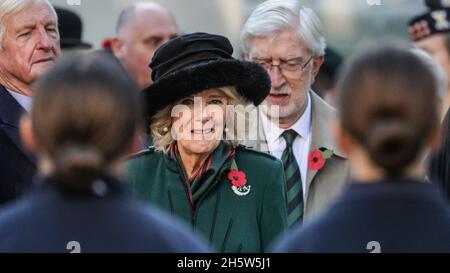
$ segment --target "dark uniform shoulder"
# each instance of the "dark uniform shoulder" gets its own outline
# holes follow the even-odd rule
[[[129,155],[127,158],[127,160],[131,160],[141,158],[151,154],[154,154],[156,151],[154,146],[149,146],[149,147],[133,154]]]
[[[241,144],[236,147],[236,151],[238,151],[243,154],[246,155],[257,156],[255,157],[267,159],[273,161],[278,161],[278,159],[274,156],[264,152],[258,151]]]
[[[242,146],[236,147],[236,163],[239,170],[244,171],[251,180],[250,184],[253,184],[253,190],[261,189],[261,195],[267,187],[284,187],[282,182],[285,178],[283,169],[283,165],[281,161],[272,155]]]

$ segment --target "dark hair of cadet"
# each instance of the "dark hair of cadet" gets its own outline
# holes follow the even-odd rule
[[[368,48],[354,58],[344,71],[338,86],[338,106],[342,127],[366,149],[372,161],[385,170],[388,175],[402,175],[404,170],[415,160],[424,147],[426,139],[439,124],[439,119],[437,103],[437,85],[431,71],[407,46],[396,42],[388,42],[381,46]]]
[[[41,153],[47,155],[54,164],[54,170],[52,176],[60,187],[69,191],[81,191],[90,189],[92,181],[110,175],[111,164],[127,152],[134,135],[139,125],[141,110],[138,97],[139,93],[135,84],[118,62],[104,54],[95,52],[73,57],[62,61],[56,65],[43,77],[38,81],[34,93],[34,102],[31,115],[33,131]]]

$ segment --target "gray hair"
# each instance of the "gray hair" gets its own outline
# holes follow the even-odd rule
[[[7,16],[17,13],[21,11],[27,7],[36,0],[1,0],[0,3],[0,51],[4,50],[3,49],[3,40],[6,29],[5,23],[4,21]],[[48,0],[39,0],[42,2],[48,5],[51,11],[57,20],[57,15],[55,10],[51,4]]]
[[[417,48],[415,48],[411,49],[412,54],[413,53],[425,64],[432,73],[436,80],[436,85],[437,89],[436,91],[440,100],[444,99],[447,94],[448,86],[448,78],[446,72],[445,72],[443,67],[438,63],[425,51],[421,49]]]
[[[320,20],[314,11],[309,8],[301,6],[297,0],[269,0],[259,4],[247,20],[243,27],[241,34],[241,42],[242,48],[245,53],[249,52],[250,46],[250,38],[259,37],[273,36],[286,29],[294,29],[298,33],[299,37],[313,53],[317,57],[325,54],[326,43],[322,33],[322,25]]]

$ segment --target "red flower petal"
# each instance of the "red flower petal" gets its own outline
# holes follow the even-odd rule
[[[111,48],[112,45],[110,44],[112,43],[110,39],[105,39],[102,43],[102,47],[105,49]]]
[[[309,156],[309,168],[316,171],[322,169],[325,164],[325,160],[324,160],[321,152],[317,150],[316,151],[312,151]]]
[[[228,178],[234,186],[239,187],[245,186],[247,182],[246,178],[246,174],[244,172],[234,169],[233,170],[232,169],[228,175]]]

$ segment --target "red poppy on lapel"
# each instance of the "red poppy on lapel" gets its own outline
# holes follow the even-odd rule
[[[319,150],[315,150],[310,153],[308,158],[309,168],[314,171],[317,171],[321,169],[325,166],[325,161],[333,156],[333,151],[325,148],[320,148]]]
[[[245,186],[247,184],[247,180],[246,175],[243,171],[240,171],[236,169],[233,169],[229,172],[228,177],[228,178],[234,186],[238,188],[241,187]]]
[[[333,155],[333,151],[325,148],[319,148],[321,149],[311,151],[311,152],[308,159],[309,165],[309,169],[316,171],[320,170],[321,169],[325,166],[326,160],[332,157]]]
[[[310,153],[308,161],[309,163],[309,168],[312,170],[316,171],[321,169],[325,165],[325,161],[320,150],[315,150]]]

